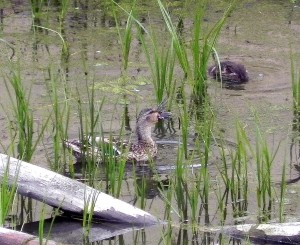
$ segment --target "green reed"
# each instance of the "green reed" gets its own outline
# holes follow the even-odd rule
[[[101,164],[105,164],[106,182],[106,193],[107,193],[117,198],[119,198],[121,194],[121,189],[123,181],[123,178],[125,173],[126,159],[118,158],[117,157],[114,149],[113,148],[113,139],[111,135],[110,135],[109,139],[110,143],[108,144],[103,142],[100,146],[101,152],[102,152],[103,160]]]
[[[284,214],[285,208],[284,210],[285,205],[285,201],[286,187],[286,177],[285,179],[286,173],[286,164],[284,164],[282,168],[282,175],[280,187],[280,191],[279,206],[279,220],[280,222],[284,222]]]
[[[38,133],[34,127],[34,121],[33,110],[30,104],[30,88],[28,93],[23,85],[19,68],[16,69],[12,70],[12,75],[5,80],[5,84],[6,90],[9,96],[12,109],[12,113],[6,112],[8,120],[9,119],[11,139],[11,144],[9,148],[11,151],[12,155],[22,160],[30,162],[31,159],[36,149],[36,148],[42,137],[51,116],[48,117]],[[16,154],[14,144],[18,145],[17,146],[17,152]]]
[[[297,115],[299,115],[300,111],[300,80],[299,71],[296,71],[295,66],[296,66],[295,63],[294,59],[291,53],[291,59],[290,57],[291,63],[291,75],[292,87],[293,105],[295,117]]]
[[[116,156],[115,150],[113,150],[110,155],[109,153],[108,155],[111,160],[111,164],[112,164],[116,165],[115,170],[116,174],[112,174],[110,178],[110,186],[112,187],[114,186],[112,193],[114,197],[119,198],[121,194],[121,188],[122,186],[126,168],[127,161],[126,157],[120,156]],[[123,141],[124,137],[123,138],[124,129],[126,126],[126,119],[127,121],[126,115],[128,107],[126,105],[124,108],[124,114],[123,114],[121,126],[119,132],[118,138],[119,142],[124,142]],[[122,149],[122,143],[121,143],[119,147],[118,147],[121,152],[122,150],[122,154],[126,155],[129,149]],[[112,137],[110,134],[110,142],[113,142]],[[124,100],[126,101],[126,96],[124,96]],[[111,148],[112,150],[112,144],[111,146],[110,150]],[[111,122],[113,119],[112,117]]]
[[[174,70],[175,62],[175,55],[174,48],[172,44],[168,47],[163,46],[157,42],[154,31],[151,32],[151,46],[148,45],[145,39],[143,29],[139,29],[139,40],[141,41],[143,49],[147,59],[148,65],[149,65],[152,77],[152,81],[154,88],[157,101],[159,104],[163,100],[165,92],[170,99],[173,95],[176,87],[176,82],[173,81]]]
[[[190,64],[189,64],[187,51],[184,47],[179,36],[178,35],[177,30],[174,24],[168,11],[160,0],[157,0],[160,9],[164,19],[166,25],[171,37],[171,42],[177,56],[180,65],[185,75],[186,78],[190,72]]]
[[[191,44],[185,43],[179,35],[175,26],[169,13],[160,0],[157,0],[169,33],[171,37],[171,42],[176,54],[177,59],[184,74],[184,77],[189,81],[193,91],[195,101],[201,102],[202,103],[207,94],[206,75],[208,62],[221,30],[227,18],[235,6],[236,1],[231,1],[222,18],[208,31],[203,32],[202,21],[208,1],[200,2],[194,6],[195,11],[194,15],[193,34]],[[188,57],[190,51],[193,58],[193,65],[188,58]]]
[[[91,89],[86,83],[87,98],[82,97],[78,87],[76,88],[77,92],[77,107],[80,126],[79,129],[79,137],[83,144],[87,146],[83,151],[83,156],[84,156],[82,160],[84,164],[84,172],[87,176],[89,185],[94,187],[94,182],[96,178],[97,168],[97,163],[101,157],[100,153],[95,155],[94,153],[98,147],[97,143],[93,140],[97,135],[99,127],[99,123],[101,111],[104,102],[104,98],[99,102],[101,103],[96,103],[94,84],[94,82]]]
[[[63,23],[68,12],[68,9],[70,4],[70,0],[61,0],[59,1],[60,3],[60,15],[59,13],[60,26],[64,25],[61,23]]]
[[[256,190],[257,202],[260,218],[264,221],[270,219],[270,214],[272,207],[273,200],[274,198],[272,188],[273,190],[271,179],[272,181],[272,165],[277,152],[279,148],[280,144],[279,143],[277,147],[273,153],[269,148],[265,137],[261,131],[259,124],[259,120],[256,114],[256,140],[255,157],[256,167],[257,181],[258,181]]]
[[[185,175],[186,172],[184,166],[184,156],[183,149],[180,147],[177,152],[176,167],[174,180],[174,184],[175,198],[177,207],[181,222],[186,222],[188,219],[188,201],[187,194],[186,190],[188,190],[187,185],[187,183]]]
[[[7,93],[9,96],[12,113],[8,111],[8,109],[3,107],[9,122],[9,131],[11,140],[10,144],[8,148],[8,154],[12,155],[19,159],[30,162],[33,155],[38,145],[42,138],[51,116],[51,112],[46,118],[46,121],[42,123],[39,129],[36,129],[34,121],[33,110],[30,103],[31,89],[24,89],[21,77],[21,73],[19,65],[11,65],[11,74],[4,79],[4,81]],[[29,218],[32,218],[32,201],[30,198],[26,199],[22,197],[20,205],[22,211],[25,210]],[[27,207],[25,207],[27,202]]]
[[[231,164],[232,164],[231,168],[232,170],[230,180],[230,189],[232,206],[234,217],[241,217],[245,216],[245,212],[247,211],[248,203],[248,170],[249,156],[248,156],[250,144],[245,131],[241,124],[238,122],[236,126],[236,133],[237,147],[234,154],[231,157]]]
[[[201,98],[204,98],[206,95],[207,86],[206,81],[207,67],[210,57],[215,50],[214,48],[216,44],[221,31],[228,17],[235,7],[237,1],[234,0],[230,2],[228,7],[221,18],[217,21],[215,25],[207,32],[203,32],[202,22],[205,12],[203,5],[200,2],[198,7],[199,9],[195,15],[194,26],[193,39],[191,47],[194,64],[193,86],[193,93],[197,101],[200,101],[196,98],[199,98],[201,103]],[[205,2],[204,6],[208,3]]]
[[[181,136],[183,152],[186,159],[188,158],[188,144],[189,128],[190,122],[189,105],[187,101],[187,97],[183,87],[181,93],[181,99],[182,103],[180,104],[179,105],[179,114],[180,122]]]
[[[96,101],[96,97],[94,85],[91,87],[87,87],[87,100],[85,103],[77,88],[77,107],[80,125],[79,130],[79,137],[84,144],[88,146],[83,150],[82,154],[85,156],[83,160],[84,165],[83,169],[83,173],[87,178],[89,186],[95,186],[99,170],[99,164],[104,165],[106,180],[106,192],[116,197],[119,197],[121,192],[122,182],[125,172],[125,167],[126,159],[121,158],[117,158],[113,143],[114,145],[114,139],[112,134],[107,135],[109,143],[103,140],[105,137],[102,126],[102,108],[105,102],[105,98],[100,99],[100,101]],[[100,141],[95,141],[96,137],[101,137]],[[112,122],[114,115],[112,112],[111,119]],[[119,134],[121,134],[123,126],[122,126]],[[92,153],[97,151],[97,155]],[[85,110],[87,106],[88,110]]]
[[[209,163],[211,153],[212,135],[214,124],[214,117],[209,103],[205,103],[204,108],[202,108],[202,121],[197,119],[195,122],[191,120],[190,115],[188,110],[189,106],[185,99],[186,94],[183,94],[182,102],[179,106],[180,127],[183,128],[181,137],[185,143],[180,144],[177,153],[176,166],[174,174],[172,176],[171,182],[166,194],[163,197],[165,204],[165,212],[164,216],[169,223],[171,220],[170,211],[175,212],[178,216],[182,224],[186,224],[190,225],[195,233],[203,215],[205,224],[209,224],[209,198],[211,190],[210,188],[211,184],[210,176]],[[189,130],[191,127],[190,123],[194,123],[195,131],[195,144],[194,151],[188,151],[187,145],[188,147]],[[201,168],[191,170],[190,166],[196,163],[201,164]],[[171,231],[167,229],[164,232],[167,237],[169,236]]]
[[[85,233],[84,235],[87,237],[88,237],[92,225],[92,221],[95,205],[96,202],[98,197],[98,193],[95,191],[91,192],[90,191],[89,196],[85,191],[84,205],[83,216],[82,225],[84,229]]]
[[[133,177],[134,181],[135,195],[133,205],[136,205],[138,202],[138,207],[145,210],[147,202],[146,194],[148,186],[147,177],[145,176],[137,177],[136,174],[135,170],[133,170]]]
[[[30,1],[31,5],[32,18],[34,23],[39,24],[40,22],[40,20],[42,13],[43,6],[45,2],[44,0],[32,0]]]
[[[45,210],[45,204],[43,204],[39,219],[38,234],[39,240],[39,244],[42,245],[47,243],[48,242],[44,240],[44,232]]]
[[[130,48],[131,48],[132,36],[133,18],[133,11],[131,10],[128,15],[128,16],[124,32],[123,36],[122,34],[118,23],[118,20],[115,13],[116,28],[117,28],[121,45],[122,55],[122,61],[123,71],[126,73],[121,75],[125,76],[123,75],[127,76],[127,72],[129,60]]]
[[[9,158],[8,160],[7,166],[5,169],[3,173],[3,177],[1,178],[0,187],[0,227],[4,226],[6,222],[6,220],[11,211],[16,194],[16,191],[17,187],[16,183],[18,176],[18,172],[16,172],[15,179],[10,181],[9,176]]]
[[[201,201],[201,205],[204,210],[205,224],[209,224],[208,213],[209,215],[209,200],[210,184],[209,159],[211,152],[211,147],[213,139],[212,134],[214,126],[214,115],[211,110],[210,106],[208,102],[206,102],[202,111],[203,113],[203,119],[196,121],[196,145],[199,150],[198,151],[200,158],[201,167],[196,175],[198,183],[199,195]]]
[[[120,36],[124,61],[124,67],[127,67],[127,58],[132,37],[131,33],[132,23],[133,20],[137,25],[139,30],[139,37],[151,71],[153,84],[158,103],[162,100],[165,89],[170,98],[174,94],[176,87],[176,83],[172,81],[176,58],[184,74],[183,85],[189,80],[193,91],[195,101],[202,102],[206,94],[207,85],[206,84],[206,74],[208,61],[216,43],[220,32],[228,16],[235,6],[235,1],[232,1],[221,19],[208,31],[203,32],[202,21],[207,3],[206,1],[196,4],[195,18],[194,20],[192,41],[188,43],[184,42],[178,32],[178,28],[176,28],[168,11],[160,0],[157,1],[169,33],[171,38],[162,45],[158,44],[154,31],[148,32],[142,24],[132,15],[132,11],[128,12],[118,4],[114,2],[117,6],[127,13],[128,17],[125,34],[123,38]],[[193,59],[193,65],[189,59],[189,52],[191,52]],[[145,33],[150,39],[150,46],[145,39]]]
[[[222,139],[222,135],[219,143],[220,145],[220,154],[221,164],[218,168],[222,179],[224,184],[224,187],[220,189],[216,195],[218,199],[218,209],[221,215],[220,223],[223,225],[227,217],[228,211],[228,205],[230,202],[233,214],[233,218],[237,218],[245,216],[248,209],[248,197],[249,193],[248,172],[248,164],[250,164],[250,158],[249,153],[251,153],[251,146],[244,128],[242,124],[238,120],[235,127],[236,129],[236,148],[232,150],[229,150]],[[231,198],[231,201],[228,199]]]
[[[203,167],[200,171],[202,176],[197,179],[197,176],[189,178],[192,179],[191,183],[187,183],[186,188],[187,197],[189,205],[190,213],[190,221],[192,228],[193,232],[197,230],[202,208],[203,206],[207,214],[208,208],[208,198],[209,182],[210,184],[207,168]],[[201,180],[200,180],[201,177],[205,179]]]
[[[52,104],[53,113],[52,120],[52,130],[51,134],[53,139],[53,147],[54,159],[48,159],[50,164],[51,168],[57,171],[62,170],[62,167],[65,166],[66,160],[65,148],[62,149],[61,147],[63,140],[67,139],[67,132],[69,125],[70,116],[69,93],[68,88],[64,86],[62,97],[61,94],[60,96],[62,84],[66,84],[66,79],[64,75],[53,74],[50,70],[50,83],[47,84],[49,97]]]
[[[38,28],[52,32],[56,35],[58,36],[62,43],[61,56],[63,61],[66,61],[68,58],[70,53],[69,52],[69,45],[61,29],[59,32],[54,30],[50,28],[45,27],[37,24],[33,25],[34,28]]]

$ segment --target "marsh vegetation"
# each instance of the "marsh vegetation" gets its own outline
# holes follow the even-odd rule
[[[122,235],[100,243],[141,244],[215,244],[251,243],[221,236],[213,237],[205,228],[210,227],[248,223],[288,222],[299,213],[299,188],[296,183],[299,178],[299,105],[300,101],[299,56],[299,8],[296,3],[285,1],[262,3],[254,1],[150,1],[146,3],[141,1],[37,1],[0,2],[1,35],[0,47],[3,51],[0,59],[1,75],[1,140],[2,152],[18,158],[53,170],[84,182],[91,186],[145,210],[165,221],[165,225]],[[172,120],[156,126],[154,133],[159,148],[158,158],[147,165],[129,164],[123,159],[115,158],[112,146],[92,142],[91,148],[101,147],[102,160],[100,164],[91,153],[82,163],[76,163],[71,153],[63,147],[63,140],[77,138],[87,142],[89,137],[103,135],[108,138],[134,141],[135,121],[140,109],[157,106],[164,98],[168,98],[167,109],[173,113]],[[59,213],[50,208],[16,195],[15,188],[9,188],[5,177],[1,183],[1,224],[13,227],[40,219],[39,237],[48,238],[52,234],[43,234],[43,219]],[[217,61],[229,59],[243,63],[249,72],[249,83],[229,88],[207,78],[207,67],[213,63],[212,54]],[[82,223],[88,235],[92,221],[90,216],[83,214]]]

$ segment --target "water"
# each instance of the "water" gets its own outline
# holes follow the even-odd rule
[[[0,64],[2,75],[0,81],[3,88],[0,92],[1,114],[1,143],[5,146],[9,145],[10,139],[6,114],[10,114],[10,98],[4,86],[4,79],[10,72],[10,59],[16,67],[20,67],[23,84],[31,93],[30,97],[37,126],[41,124],[51,110],[47,84],[54,77],[63,81],[61,86],[67,85],[71,90],[67,97],[71,105],[71,118],[68,133],[70,138],[77,138],[80,124],[77,109],[77,87],[83,103],[88,101],[86,90],[95,80],[96,94],[96,101],[105,97],[101,117],[104,132],[118,135],[124,113],[123,93],[127,92],[128,114],[125,137],[130,138],[134,129],[136,116],[143,107],[155,106],[155,98],[149,70],[139,41],[134,35],[129,60],[130,60],[128,74],[131,82],[125,88],[120,86],[122,70],[121,49],[113,13],[107,7],[112,3],[104,1],[71,1],[65,21],[62,27],[62,36],[69,46],[70,55],[63,55],[62,50],[62,40],[55,32],[32,27],[32,12],[28,1],[3,1],[0,5],[0,37],[10,44],[11,48],[5,42],[0,42]],[[290,51],[292,50],[295,61],[299,61],[300,6],[286,1],[256,1],[242,1],[232,13],[225,25],[216,48],[222,60],[228,59],[244,64],[248,71],[250,82],[237,89],[221,88],[220,84],[214,81],[209,82],[209,90],[216,119],[215,136],[217,140],[224,138],[228,152],[236,147],[235,128],[236,119],[240,121],[248,134],[250,142],[254,147],[256,122],[253,112],[257,113],[262,131],[266,136],[269,148],[275,152],[280,143],[272,168],[272,178],[276,195],[279,196],[283,163],[287,164],[287,179],[291,180],[299,178],[299,171],[293,165],[299,166],[297,140],[291,141],[293,120],[290,63]],[[178,142],[180,133],[176,107],[174,105],[174,128],[166,131],[162,139],[154,137],[158,140],[165,140],[172,143],[159,145],[158,166],[162,166],[161,180],[168,186],[168,180],[172,179],[174,166],[178,147],[171,142]],[[167,34],[160,12],[155,1],[138,4],[138,19],[147,27],[154,26],[159,41],[163,42]],[[137,172],[142,176],[146,173],[149,188],[145,210],[158,217],[163,219],[164,193],[159,186],[161,181],[154,180],[148,170],[142,169]],[[209,245],[210,238],[205,232],[192,236],[190,227],[181,230],[174,204],[172,241],[180,244],[204,242]],[[162,236],[163,227],[159,226],[118,237],[114,242],[132,244],[135,236],[138,243],[158,244]],[[169,9],[176,24],[180,16],[183,20],[183,34],[189,41],[191,21],[189,13],[193,6],[177,1],[169,2]],[[255,163],[249,161],[249,185],[250,193],[246,223],[257,223],[257,208],[255,190],[257,186]],[[59,31],[59,16],[60,6],[53,2],[48,7],[44,7],[40,21],[35,24]],[[297,182],[287,186],[285,216],[288,221],[300,211],[298,205],[299,188]],[[125,183],[123,186],[121,199],[139,206],[132,171],[128,166]],[[51,152],[51,129],[49,129],[34,156],[31,162],[49,168],[44,152]],[[220,2],[209,4],[204,24],[209,27],[223,15],[225,3]],[[216,156],[220,145],[214,143],[209,167],[212,183],[216,189],[220,182],[218,166],[220,159]],[[210,212],[211,224],[219,225],[218,214],[213,207]],[[120,10],[116,13],[121,19],[120,26],[122,30],[125,26],[126,15]],[[193,151],[194,128],[190,126],[189,149]],[[182,75],[177,67],[175,78],[178,82],[182,79]],[[230,216],[225,223],[230,225],[234,223],[234,218]],[[216,195],[212,194],[210,203],[216,204]],[[63,102],[65,95],[61,88],[59,97]],[[271,218],[279,218],[275,212]],[[229,210],[228,216],[232,215]]]

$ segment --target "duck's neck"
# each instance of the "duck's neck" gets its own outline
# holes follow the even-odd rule
[[[138,143],[144,143],[154,145],[155,143],[152,138],[151,135],[151,131],[152,127],[148,125],[146,126],[137,125],[136,130],[138,141]]]

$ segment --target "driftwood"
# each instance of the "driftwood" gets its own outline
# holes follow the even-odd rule
[[[40,245],[40,242],[38,237],[21,232],[16,231],[0,227],[0,244],[3,245]],[[57,243],[53,241],[49,240],[47,240],[47,245],[56,245]],[[46,240],[44,238],[43,243],[44,244],[46,244]]]
[[[265,244],[290,244],[288,245],[300,244],[300,222],[292,222],[290,223],[281,223],[259,224],[247,224],[231,226],[226,226],[219,228],[214,229],[214,228],[206,230],[215,233],[222,233],[230,236],[234,238],[241,238],[248,239],[251,241],[257,242]]]
[[[34,165],[8,156],[0,153],[0,180],[8,173],[9,185],[17,185],[17,192],[22,195],[33,198],[54,207],[58,207],[63,210],[79,214],[82,214],[85,209],[92,213],[93,217],[106,220],[113,222],[127,223],[135,225],[149,225],[158,224],[158,219],[146,212],[120,200],[114,198],[106,194],[77,181],[66,177],[54,172]]]
[[[253,241],[262,241],[271,243],[292,244],[300,244],[300,222],[295,222],[291,223],[280,223],[252,225],[251,224],[239,225],[231,228],[226,231],[227,235],[229,232],[231,236],[238,237],[247,237]]]

